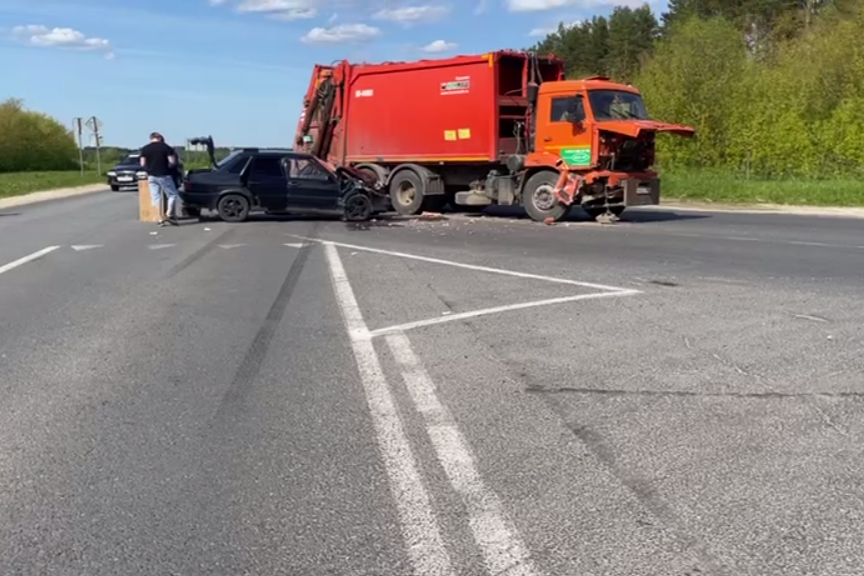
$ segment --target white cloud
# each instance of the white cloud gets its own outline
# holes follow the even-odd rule
[[[451,51],[457,47],[456,43],[449,42],[442,40],[436,40],[422,48],[422,51],[429,53],[439,53]]]
[[[105,51],[107,59],[113,59],[114,55],[110,50],[110,40],[98,37],[89,37],[76,29],[59,27],[52,28],[42,25],[24,25],[14,27],[11,34],[33,46],[44,47],[51,47],[72,50],[97,51]]]
[[[372,15],[374,19],[384,20],[405,23],[411,23],[419,21],[431,21],[440,17],[448,12],[448,8],[443,6],[422,5],[418,6],[409,6],[398,8],[388,8],[379,10]]]
[[[558,31],[558,25],[547,27],[541,27],[535,28],[530,31],[528,35],[534,37],[545,37]],[[568,24],[566,23],[564,24],[565,28],[571,28],[579,25],[582,21],[576,20]]]
[[[334,26],[329,28],[315,27],[302,37],[302,41],[308,43],[339,43],[362,42],[369,41],[381,35],[381,31],[379,28],[360,23],[355,24],[343,24]]]
[[[273,18],[287,21],[314,18],[317,14],[317,10],[316,5],[319,3],[314,0],[243,0],[237,7],[238,12],[251,13],[264,13]],[[227,0],[216,0],[218,2],[223,3]]]
[[[549,10],[570,7],[577,7],[585,9],[620,6],[627,6],[633,8],[637,8],[643,5],[646,0],[507,0],[507,6],[509,11],[514,12],[532,12]]]

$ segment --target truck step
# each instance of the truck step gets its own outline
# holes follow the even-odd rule
[[[464,192],[459,192],[455,194],[455,201],[458,205],[475,206],[487,206],[493,204],[492,200],[484,195],[474,192],[466,191]]]

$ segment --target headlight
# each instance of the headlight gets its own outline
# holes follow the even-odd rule
[[[108,171],[107,174],[107,176],[111,177],[115,177],[116,176],[116,172],[114,171]]]
[[[146,171],[139,171],[136,173],[136,177],[140,179],[146,178],[148,174],[147,173]]]

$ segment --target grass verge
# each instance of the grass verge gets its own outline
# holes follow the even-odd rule
[[[101,183],[105,183],[105,177],[92,172],[82,175],[77,171],[70,172],[36,172],[14,173],[0,173],[0,198],[18,196],[34,192]]]
[[[707,170],[691,171],[663,170],[661,174],[661,192],[663,201],[687,201],[711,203],[742,204],[767,204],[836,207],[864,207],[864,181],[852,180],[771,180],[749,179],[733,174]]]

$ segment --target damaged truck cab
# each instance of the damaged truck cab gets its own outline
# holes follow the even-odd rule
[[[653,170],[655,133],[666,131],[685,136],[694,134],[690,127],[650,121],[638,89],[599,77],[571,80],[564,79],[564,62],[556,57],[509,50],[437,60],[356,65],[345,61],[332,65],[316,65],[304,102],[295,138],[295,147],[337,165],[350,166],[363,174],[399,214],[409,215],[450,205],[456,210],[470,210],[492,205],[522,205],[534,221],[555,221],[564,217],[574,205],[581,205],[592,217],[617,216],[628,206],[659,204],[659,178]]]
[[[619,216],[627,206],[657,205],[660,198],[660,179],[652,169],[655,163],[655,137],[658,132],[668,132],[682,136],[693,136],[692,127],[651,121],[640,93],[634,86],[615,83],[602,75],[583,79],[546,82],[532,91],[537,95],[532,97],[536,129],[530,152],[524,162],[528,169],[539,169],[545,180],[545,184],[526,186],[522,191],[523,202],[533,216],[557,219],[562,217],[572,205],[579,204],[592,217]],[[552,176],[549,168],[555,166],[557,174],[551,197],[549,191]]]

